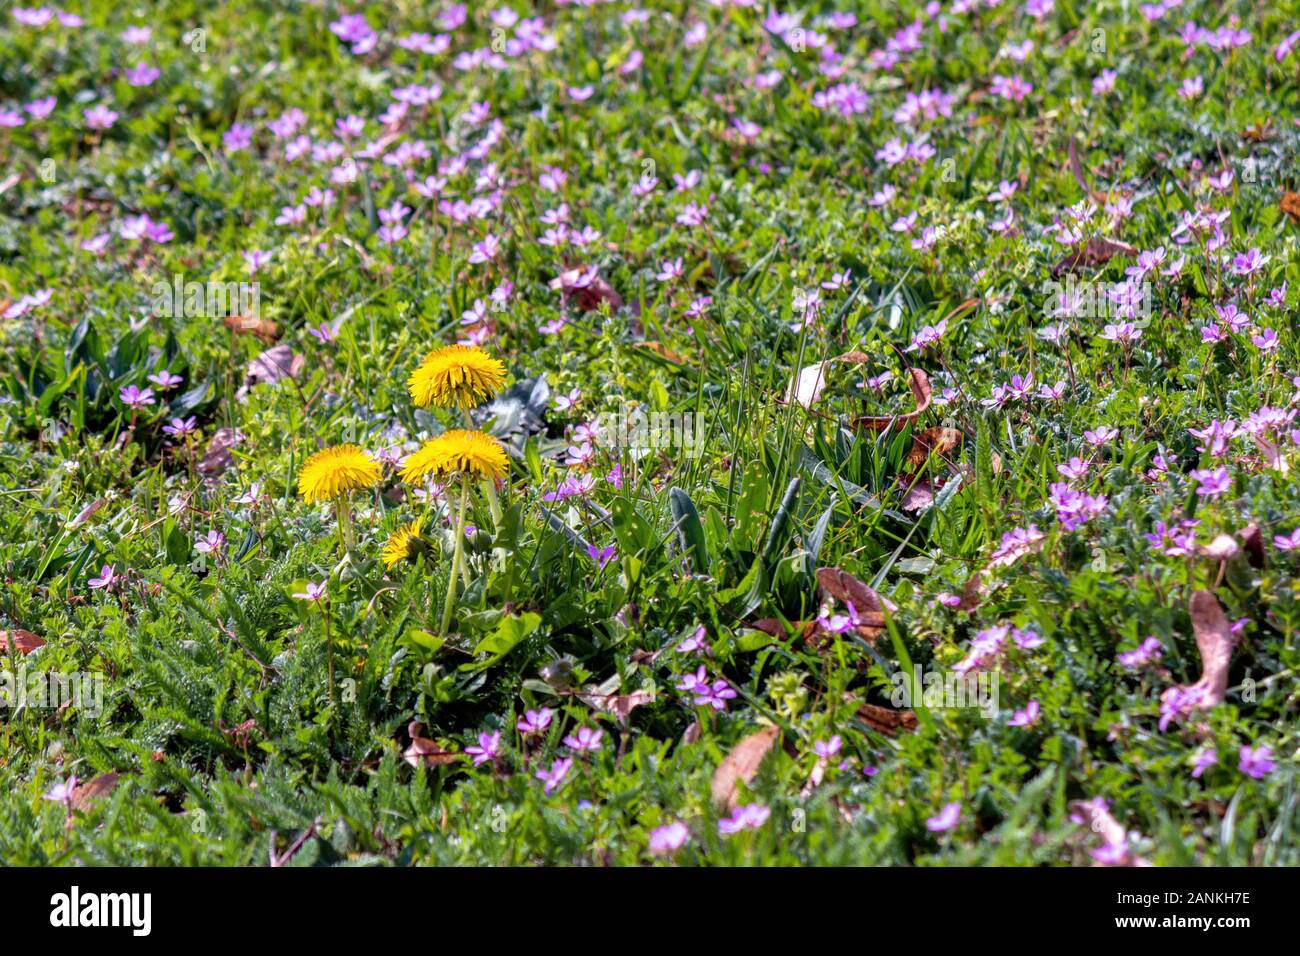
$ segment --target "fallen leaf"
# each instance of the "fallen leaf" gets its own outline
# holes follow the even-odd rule
[[[1105,202],[1106,194],[1091,189],[1082,166],[1078,151],[1077,142],[1072,135],[1068,140],[1067,147],[1068,161],[1070,170],[1077,183],[1094,201]]]
[[[931,402],[932,388],[926,373],[920,369],[914,368],[909,370],[909,382],[917,406],[914,411],[905,414],[892,416],[866,416],[858,418],[854,423],[855,427],[878,431],[882,431],[915,419],[927,410]]]
[[[236,399],[244,401],[249,390],[260,384],[272,384],[286,378],[296,378],[302,370],[306,361],[304,356],[293,353],[291,347],[286,343],[281,343],[261,353],[249,363],[242,386],[236,393]]]
[[[223,320],[226,327],[237,334],[250,334],[264,341],[269,342],[275,341],[279,336],[278,326],[274,321],[267,319],[261,319],[251,316],[225,316]]]
[[[1088,239],[1085,243],[1078,246],[1052,267],[1053,277],[1065,272],[1097,267],[1104,264],[1117,255],[1131,257],[1137,255],[1137,250],[1128,244],[1097,237]]]
[[[821,396],[825,388],[827,377],[827,370],[831,362],[829,360],[804,367],[791,382],[783,399],[786,404],[793,402],[809,409]]]
[[[1194,699],[1194,709],[1211,709],[1225,700],[1231,656],[1235,643],[1227,616],[1214,594],[1206,589],[1193,592],[1190,602],[1190,616],[1202,663],[1202,676],[1194,684],[1170,688],[1162,694],[1162,701],[1176,694]]]
[[[671,362],[683,366],[688,364],[688,359],[675,352],[658,341],[643,341],[634,344],[637,346],[653,352]]]
[[[885,628],[885,611],[892,613],[896,610],[894,605],[883,598],[870,587],[848,572],[832,567],[823,567],[816,570],[817,581],[827,595],[843,603],[852,602],[861,622],[872,628]]]
[[[21,629],[15,629],[11,631],[0,631],[0,652],[8,653],[9,649],[10,634],[17,650],[23,654],[28,654],[47,643],[35,633]]]
[[[871,356],[858,350],[852,350],[836,357],[835,361],[842,361],[851,364],[864,364],[869,363],[873,360]]]
[[[1260,123],[1253,124],[1245,129],[1241,134],[1242,141],[1259,142],[1265,142],[1273,137],[1273,120],[1269,118]]]
[[[1282,212],[1287,215],[1296,223],[1300,223],[1300,193],[1286,192],[1281,198],[1279,205]]]
[[[565,298],[573,302],[580,311],[595,311],[602,302],[608,303],[611,312],[615,312],[623,307],[623,299],[599,274],[595,267],[579,267],[563,271],[558,278],[552,280],[549,285],[552,290],[560,291]]]
[[[767,726],[740,741],[719,765],[713,777],[711,790],[713,802],[720,808],[733,809],[737,804],[740,783],[747,785],[753,780],[763,760],[777,739],[780,730],[774,726]]]
[[[872,357],[861,351],[851,350],[824,361],[806,366],[791,381],[781,401],[787,404],[797,403],[807,408],[819,400],[825,388],[830,366],[835,363],[840,362],[857,365],[873,362]]]
[[[912,483],[905,483],[900,477],[900,481],[905,485],[905,492],[901,507],[906,512],[923,510],[933,504],[935,497],[935,489],[928,479],[923,478]]]
[[[75,529],[83,524],[107,503],[107,499],[103,498],[98,498],[85,507],[82,511],[77,514],[68,525],[69,529]]]
[[[856,712],[858,717],[869,727],[876,732],[892,737],[901,729],[910,731],[916,729],[918,722],[914,713],[909,710],[898,710],[870,703],[862,703]]]
[[[207,479],[218,477],[235,463],[231,449],[242,441],[243,436],[237,429],[221,428],[213,436],[198,466],[198,471]]]
[[[794,634],[799,634],[806,639],[815,626],[815,621],[792,621],[789,628],[777,618],[763,618],[752,622],[751,627],[778,638],[784,639]]]
[[[962,432],[958,429],[935,426],[913,434],[912,445],[905,460],[913,473],[923,467],[932,455],[938,455],[951,465],[946,456],[960,446],[963,438]]]
[[[455,762],[462,756],[457,753],[445,751],[433,741],[423,736],[424,724],[413,720],[408,726],[408,733],[411,738],[411,744],[402,752],[403,759],[413,767],[447,765]]]
[[[115,788],[119,780],[119,774],[115,772],[110,772],[100,775],[87,782],[78,784],[75,788],[71,800],[72,806],[83,810],[87,808],[91,800],[109,795]]]
[[[958,610],[969,613],[977,609],[982,602],[986,587],[986,583],[982,572],[976,572],[970,576],[964,585],[959,604],[957,606]]]
[[[597,710],[613,714],[621,725],[626,726],[632,711],[638,707],[651,703],[655,700],[654,690],[638,690],[627,694],[613,694],[607,695],[578,693],[579,699]]]

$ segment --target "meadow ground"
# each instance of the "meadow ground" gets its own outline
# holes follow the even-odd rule
[[[0,10],[0,859],[12,864],[810,864],[1297,865],[1297,713],[1300,613],[1300,369],[1296,340],[1300,23],[1294,3],[982,0],[763,7],[751,1],[457,5],[174,1]]]

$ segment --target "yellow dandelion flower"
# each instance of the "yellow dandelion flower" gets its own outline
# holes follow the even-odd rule
[[[429,353],[408,379],[409,392],[415,404],[422,407],[459,405],[463,407],[470,407],[497,393],[504,383],[506,370],[504,364],[476,346],[453,345],[437,349]]]
[[[380,466],[363,449],[354,445],[346,444],[325,449],[314,454],[304,463],[299,476],[299,492],[308,504],[335,500],[351,491],[373,487],[381,480]]]
[[[498,440],[481,431],[451,430],[428,441],[408,458],[401,474],[404,481],[411,483],[420,483],[431,477],[444,481],[459,475],[495,480],[504,476],[508,469],[508,460],[504,448]]]
[[[421,536],[422,519],[418,519],[396,529],[389,538],[382,552],[382,559],[386,567],[390,570],[403,561],[414,558],[425,550],[426,544]]]

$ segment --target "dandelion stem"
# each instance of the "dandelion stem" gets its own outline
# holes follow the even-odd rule
[[[493,528],[495,532],[500,530],[503,515],[496,491],[494,482],[490,477],[482,480],[482,486],[488,502],[493,521]],[[476,430],[467,406],[461,405],[462,411],[466,429],[471,431]]]
[[[335,697],[335,687],[333,653],[333,645],[331,631],[331,617],[328,603],[324,604],[325,637],[327,664],[328,700],[332,719]]]
[[[355,548],[355,534],[352,519],[349,499],[345,496],[340,498],[336,502],[336,512],[339,528],[340,544],[343,554]]]
[[[462,559],[464,543],[464,531],[469,485],[468,480],[462,475],[460,479],[461,491],[457,517],[454,532],[453,555],[449,576],[448,589],[441,622],[441,633],[445,635],[449,632],[451,618],[457,595],[457,575]]]

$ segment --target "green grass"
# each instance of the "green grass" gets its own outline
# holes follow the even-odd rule
[[[543,13],[554,46],[461,70],[455,57],[495,43],[486,10],[448,31],[415,4],[365,10],[235,0],[218,17],[203,3],[151,4],[147,45],[128,45],[114,4],[89,4],[83,27],[0,27],[0,111],[56,95],[51,117],[0,129],[0,325],[0,630],[34,632],[44,646],[1,654],[4,674],[102,675],[103,707],[29,702],[0,711],[0,857],[11,864],[265,864],[310,829],[290,864],[685,864],[1088,865],[1101,843],[1072,804],[1102,797],[1139,856],[1161,865],[1296,865],[1299,553],[1274,543],[1300,525],[1296,315],[1297,225],[1278,204],[1297,184],[1297,62],[1273,53],[1294,25],[1283,8],[1187,1],[1152,23],[1126,4],[1061,1],[1039,22],[1016,3],[946,15],[942,31],[916,4],[849,4],[858,26],[836,31],[814,4],[802,19],[845,56],[843,77],[826,77],[815,37],[771,34],[759,9],[650,3],[646,22],[625,22],[625,3]],[[455,499],[418,500],[387,463],[379,488],[352,496],[357,545],[344,554],[331,508],[303,504],[296,482],[308,455],[344,441],[400,457],[462,417],[412,405],[405,380],[427,352],[464,334],[461,317],[485,304],[484,348],[508,367],[507,391],[472,413],[511,453],[498,524],[481,492],[469,496],[468,578],[444,633]],[[1132,248],[1072,272],[1074,283],[1120,283],[1143,249],[1186,258],[1178,276],[1151,273],[1151,311],[1131,349],[1099,337],[1110,318],[1077,317],[1059,346],[1040,334],[1053,319],[1044,286],[1073,247],[1045,230],[1088,196],[1098,200],[1083,234]],[[303,364],[294,377],[245,385],[250,363],[273,344],[206,314],[158,315],[156,283],[258,283],[260,317]],[[1209,589],[1236,630],[1223,702],[1161,725],[1161,695],[1202,675],[1188,601]],[[980,667],[999,691],[993,716],[940,699],[899,704],[896,674],[949,675],[1000,624],[1042,636],[1032,650],[1009,642]],[[565,465],[575,427],[633,408],[699,422],[698,445],[635,453],[605,436],[588,465]],[[772,811],[757,828],[727,836],[710,790],[728,752],[767,725],[780,734],[736,799]],[[290,161],[269,124],[296,108],[312,141],[345,143],[359,155],[356,181],[330,183],[341,156]],[[460,222],[388,164],[358,154],[381,139],[380,157],[418,140],[412,183],[445,174],[441,200],[491,203]],[[1073,455],[1092,461],[1072,487],[1106,501],[1076,529],[1060,523],[1051,490]],[[1281,409],[1264,446],[1243,431],[1207,452],[1188,430]],[[1190,517],[1198,548],[1229,535],[1236,554],[1168,553],[1144,535]],[[424,516],[426,552],[387,571],[379,555],[394,529]],[[1230,51],[1178,39],[1186,20],[1216,31],[1235,13],[1251,42]],[[874,588],[869,629],[832,633],[812,622]],[[1223,213],[1221,249],[1175,241],[1186,212]],[[735,691],[723,710],[696,705],[680,684],[699,667]],[[385,128],[391,90],[437,82],[441,96]],[[906,92],[950,93],[950,114],[896,124]],[[184,381],[136,413],[118,396],[166,368]],[[1033,388],[1064,382],[1064,396],[984,403],[1013,376],[1033,374]],[[328,24],[364,11],[379,45],[353,54]],[[584,247],[540,243],[562,202],[572,228],[600,233]],[[871,98],[852,116],[815,105],[837,83],[856,83]],[[1003,535],[1034,524],[1045,537],[1013,562],[994,559]],[[591,266],[618,299],[551,284],[565,270]],[[892,70],[870,58],[917,17],[925,23]],[[925,135],[936,155],[888,167],[877,151]],[[140,213],[170,227],[170,242],[130,240],[118,229]],[[318,186],[336,199],[295,226],[274,221]],[[652,856],[650,832],[680,820],[690,831],[680,852]],[[1276,767],[1256,779],[1238,767],[1242,746],[1269,746]],[[410,33],[450,34],[450,51],[426,56],[395,43]],[[67,803],[44,798],[60,781],[117,776]],[[1247,316],[1216,345],[1201,336],[1228,302]],[[1019,103],[989,92],[993,76],[1019,74],[1033,86]],[[603,730],[602,749],[584,758],[562,742],[582,726]],[[524,740],[515,724],[543,705],[556,713],[543,737]],[[813,322],[800,323],[805,295],[845,271]],[[789,401],[801,371],[826,362],[815,400]],[[1223,465],[1231,486],[1207,498],[1189,473]],[[379,213],[402,201],[408,236],[386,243]],[[498,730],[502,756],[476,767],[463,750]],[[1138,669],[1117,660],[1152,634],[1163,657]],[[82,110],[103,102],[120,115],[109,130],[87,130]],[[590,494],[545,501],[566,477],[591,476]],[[442,758],[408,762],[412,721]],[[534,774],[569,756],[574,766],[551,794]],[[133,88],[122,73],[143,61],[162,71],[153,85]],[[252,147],[232,152],[223,137],[236,122],[253,127]],[[938,346],[907,351],[919,331],[948,319]],[[954,430],[939,454],[913,442],[936,426]],[[223,464],[208,449],[222,429],[241,436]],[[934,390],[922,412],[908,384],[915,368]],[[894,733],[869,706],[915,713]],[[198,431],[174,441],[161,426],[191,415]],[[953,801],[962,811],[950,830],[925,825]],[[502,240],[495,260],[472,261],[486,233]],[[1253,248],[1268,260],[1240,275],[1232,259]],[[332,131],[349,114],[366,120],[355,141]],[[216,556],[194,549],[212,529],[226,537]],[[327,580],[327,606],[292,597]],[[1119,71],[1113,93],[1091,92],[1102,69]],[[498,141],[452,167],[500,121]],[[1023,63],[998,51],[1028,39],[1035,45]],[[691,203],[709,207],[702,226],[678,219]],[[838,734],[843,748],[826,762],[813,749]],[[243,252],[274,254],[250,279]],[[676,650],[702,627],[707,654]],[[1007,204],[988,198],[1004,179],[1019,186]],[[556,192],[538,183],[550,167],[568,174]],[[1034,700],[1040,715],[1029,727],[1010,720]],[[1210,750],[1219,761],[1194,779],[1193,761]],[[110,589],[89,587],[107,564],[118,578]],[[1084,435],[1104,426],[1118,434],[1097,448]],[[928,249],[913,246],[927,226],[943,230]],[[1268,327],[1280,341],[1271,351],[1251,342]],[[1191,101],[1177,92],[1193,76],[1205,86]],[[1014,230],[990,227],[1010,207]],[[45,288],[49,302],[12,307]],[[680,256],[680,277],[655,278]]]

